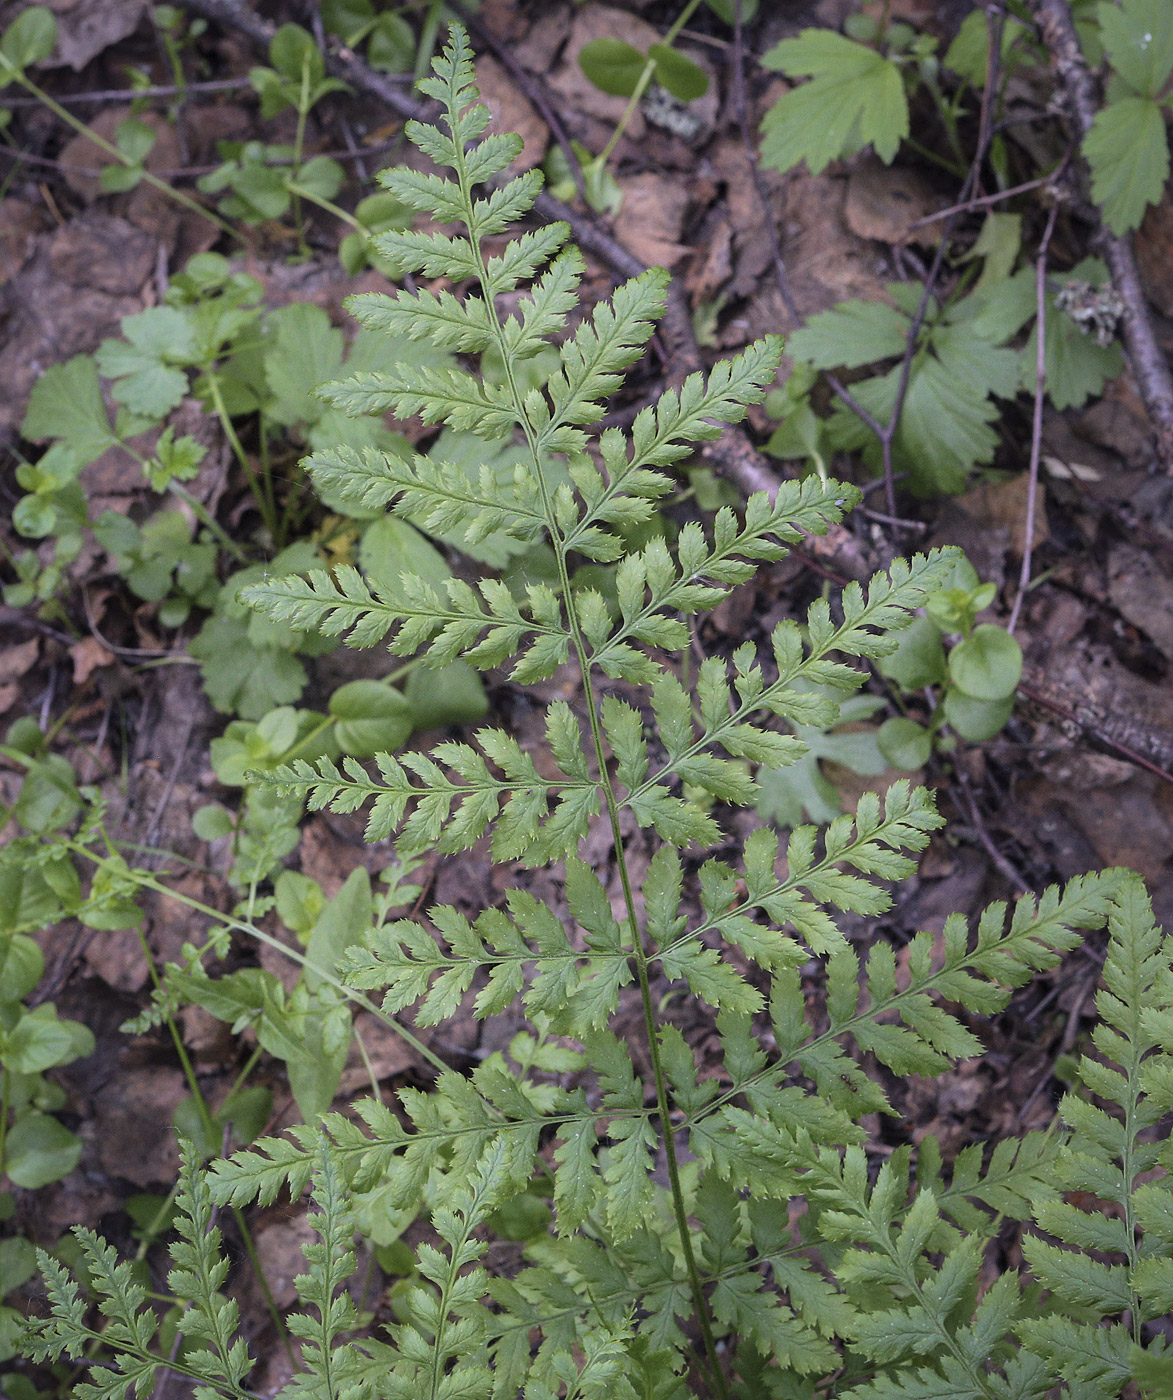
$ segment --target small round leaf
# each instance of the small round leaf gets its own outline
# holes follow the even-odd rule
[[[401,692],[383,683],[372,680],[358,680],[345,685],[335,692],[329,703],[329,712],[337,721],[335,729],[336,739],[343,752],[357,758],[369,758],[379,753],[392,752],[405,743],[413,728],[411,707]]]
[[[655,62],[655,77],[662,87],[682,102],[689,102],[703,96],[708,88],[708,77],[702,68],[689,58],[665,44],[654,44],[649,48],[648,55]]]
[[[896,633],[897,647],[894,652],[877,660],[877,668],[884,677],[895,681],[906,690],[918,690],[944,681],[946,676],[945,656],[939,630],[928,617],[914,617],[908,626]]]
[[[192,828],[195,835],[204,841],[211,842],[230,835],[234,829],[234,822],[230,813],[224,808],[216,804],[211,804],[199,808],[192,817]]]
[[[0,42],[0,50],[8,61],[16,68],[22,70],[49,57],[55,47],[57,38],[57,23],[52,13],[43,6],[33,6],[20,13],[6,29]]]
[[[35,1112],[24,1115],[10,1131],[7,1141],[6,1170],[13,1184],[26,1189],[37,1189],[69,1174],[79,1162],[82,1149],[82,1141],[51,1116]]]
[[[964,694],[975,699],[988,701],[1003,700],[1013,695],[1022,674],[1023,659],[1020,646],[1013,636],[996,624],[985,623],[976,626],[970,636],[955,646],[949,656],[949,675],[954,685]]]
[[[960,737],[970,742],[983,742],[992,738],[1001,731],[1013,711],[1014,697],[991,701],[976,699],[963,693],[955,688],[950,688],[946,693],[944,701],[944,714],[947,721]]]
[[[905,717],[895,717],[886,721],[878,730],[876,740],[881,753],[891,767],[910,772],[921,767],[929,760],[932,748],[931,734],[920,724]]]
[[[584,45],[579,54],[579,64],[584,74],[594,86],[611,95],[629,97],[633,94],[647,62],[646,57],[627,42],[614,38],[601,38]]]

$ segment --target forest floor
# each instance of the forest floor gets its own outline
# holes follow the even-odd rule
[[[919,774],[876,772],[867,737],[884,712],[826,736],[820,786],[797,797],[852,810],[862,791],[908,776],[934,787],[948,820],[882,920],[857,920],[861,940],[940,930],[946,917],[1111,864],[1143,874],[1166,927],[1173,914],[1173,484],[1157,465],[1143,405],[1127,371],[1081,408],[1044,414],[1031,584],[1016,628],[1026,662],[1013,717],[996,739],[933,757]],[[948,205],[957,187],[927,163],[884,166],[865,155],[822,171],[752,172],[739,123],[728,28],[702,9],[680,42],[711,79],[684,135],[638,111],[610,162],[621,203],[608,227],[635,260],[667,267],[683,287],[705,363],[793,325],[777,277],[770,223],[778,231],[794,306],[802,320],[850,298],[884,300],[886,285],[923,276],[937,226],[916,222]],[[374,267],[347,275],[337,254],[346,227],[320,208],[306,208],[304,248],[286,218],[245,227],[243,247],[144,184],[125,194],[101,190],[102,152],[38,103],[15,100],[0,163],[0,484],[8,516],[20,496],[14,468],[37,450],[19,437],[33,384],[46,370],[117,336],[121,319],[158,304],[190,256],[216,247],[262,284],[266,307],[309,302],[352,336],[343,297],[389,285]],[[230,908],[230,851],[193,835],[192,814],[211,801],[235,800],[213,772],[208,745],[225,728],[185,650],[202,614],[170,631],[90,540],[67,569],[55,608],[0,607],[0,724],[33,715],[80,777],[106,795],[112,832],[148,866],[209,907]],[[171,1115],[189,1087],[167,1032],[127,1035],[118,1028],[145,1005],[152,974],[138,934],[64,923],[40,935],[48,969],[39,994],[94,1030],[96,1052],[59,1072],[69,1100],[63,1114],[85,1143],[79,1170],[27,1198],[16,1224],[47,1243],[78,1222],[129,1240],[134,1198],[165,1193],[177,1166]],[[1031,403],[1025,395],[1005,408],[994,460],[961,495],[914,498],[897,486],[900,520],[892,522],[876,489],[828,545],[814,542],[761,573],[695,628],[697,654],[727,653],[851,578],[865,578],[900,552],[956,544],[998,592],[988,616],[1005,621],[1017,593],[1027,520]],[[1063,1086],[1063,1059],[1082,1042],[1093,1016],[1101,950],[1094,940],[1032,983],[996,1022],[988,1056],[935,1080],[908,1080],[894,1121],[874,1124],[878,1149],[933,1131],[947,1150],[1048,1124]],[[675,17],[668,3],[483,0],[473,35],[481,87],[500,127],[524,135],[526,164],[541,162],[562,133],[598,152],[626,103],[590,86],[575,59],[585,41],[611,35],[645,49]],[[218,142],[295,142],[293,109],[263,119],[247,74],[265,55],[241,28],[210,21],[179,55],[192,86],[174,114],[163,95],[133,109],[157,135],[145,167],[185,191],[219,164]],[[62,44],[37,81],[108,140],[131,112],[129,69],[165,88],[174,78],[144,0],[54,0]],[[306,154],[329,154],[346,168],[345,207],[374,192],[376,171],[402,157],[402,117],[367,93],[338,91],[315,106],[306,125]],[[190,489],[234,538],[257,539],[255,503],[218,422],[188,398],[176,416],[210,450]],[[363,844],[361,815],[308,817],[290,863],[335,896],[353,869],[386,864],[386,843]],[[429,858],[417,876],[429,900],[480,909],[518,880],[544,895],[553,877],[494,865],[483,845],[464,855]],[[209,1102],[228,1092],[252,1048],[204,1011],[189,1007],[179,1018],[187,1050]],[[1167,195],[1142,230],[1142,265],[1158,339],[1173,349],[1173,205]],[[92,517],[107,509],[140,521],[159,506],[133,460],[111,449],[82,474]],[[290,1303],[304,1225],[287,1210],[258,1212],[256,1243],[278,1306]],[[837,26],[855,6],[835,0],[773,6],[766,1],[747,39],[751,60],[807,23]],[[430,1034],[432,1048],[453,1065],[469,1064],[511,1034],[508,1017],[487,1027],[469,1017]],[[386,675],[393,662],[379,649],[312,658],[306,704],[354,677]],[[197,919],[182,903],[147,896],[146,944],[156,961],[176,960]],[[365,1044],[383,1091],[428,1082],[430,1070],[372,1023]],[[666,335],[612,406],[623,421],[678,370]],[[492,715],[525,741],[537,722],[526,697],[496,673],[487,682]],[[968,6],[894,0],[891,11],[947,43]],[[1053,267],[1072,267],[1089,253],[1087,225],[1062,217],[1050,246]],[[274,1092],[270,1131],[297,1119],[279,1062],[263,1055],[254,1074]],[[784,82],[750,60],[745,112],[752,130]],[[318,7],[295,0],[266,0],[265,19],[306,24]],[[941,280],[946,291],[981,223],[962,222]],[[588,296],[609,296],[616,270],[588,253]],[[0,788],[8,805],[20,784],[20,766],[0,756]],[[760,406],[746,426],[759,449],[775,426]],[[859,462],[841,455],[832,473],[866,484],[873,480]],[[1029,197],[1018,205],[1036,240],[1047,209]],[[343,1095],[367,1081],[356,1052],[341,1079]],[[0,529],[8,559],[29,546],[5,520]],[[764,819],[752,811],[729,819],[733,841]],[[778,477],[793,475],[798,463],[765,458]],[[704,473],[692,481],[701,495],[723,489]],[[292,438],[279,471],[291,471],[301,448]],[[266,1327],[260,1296],[251,1300],[251,1326]],[[284,975],[281,957],[262,950],[260,964]]]

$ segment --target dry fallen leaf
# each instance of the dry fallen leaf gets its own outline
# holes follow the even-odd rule
[[[0,685],[7,685],[19,679],[29,671],[38,659],[40,643],[38,639],[34,637],[27,642],[0,648]]]
[[[96,670],[113,663],[115,659],[112,653],[94,636],[87,636],[71,646],[69,652],[73,668],[74,684],[83,685]]]
[[[521,173],[536,167],[544,157],[549,140],[549,132],[545,122],[505,69],[493,58],[482,55],[476,61],[476,76],[482,99],[492,115],[488,134],[515,133],[521,136],[524,144],[522,153],[509,168],[514,173]]]
[[[188,1091],[182,1070],[163,1067],[122,1068],[96,1096],[96,1117],[101,1126],[97,1149],[103,1170],[111,1176],[124,1178],[139,1187],[174,1182],[178,1167],[178,1153],[171,1120],[176,1106]]]
[[[1147,297],[1164,316],[1173,316],[1173,194],[1168,186],[1159,204],[1149,207],[1135,238],[1135,250],[1140,273]]]
[[[1109,598],[1122,616],[1145,634],[1166,657],[1173,659],[1173,582],[1159,566],[1151,551],[1128,544],[1121,544],[1110,549],[1108,560]]]
[[[45,66],[69,66],[79,73],[99,53],[133,33],[147,8],[148,0],[50,0],[50,8],[55,12],[58,28],[57,45]],[[5,22],[12,18],[12,11],[5,6]]]
[[[617,238],[631,253],[649,266],[671,267],[689,253],[690,249],[679,241],[689,200],[688,190],[680,179],[647,173],[618,180],[624,199],[614,222]]]
[[[858,236],[891,244],[910,242],[932,246],[941,240],[942,226],[939,221],[913,228],[914,224],[942,207],[935,190],[917,171],[897,166],[886,166],[878,160],[869,158],[860,162],[848,177],[844,213],[847,225]]]

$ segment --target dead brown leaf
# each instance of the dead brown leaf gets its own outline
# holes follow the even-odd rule
[[[25,267],[0,290],[0,315],[6,315],[3,344],[0,348],[0,440],[11,440],[22,418],[33,382],[44,370],[78,353],[92,351],[103,338],[115,332],[121,317],[142,309],[141,290],[154,270],[156,241],[126,221],[92,209],[41,239]]]
[[[97,669],[112,664],[115,659],[112,653],[94,636],[87,636],[71,646],[69,652],[73,668],[74,684],[83,685]]]
[[[123,1178],[140,1187],[174,1182],[178,1166],[178,1154],[172,1126],[172,1117],[177,1104],[188,1093],[182,1070],[165,1067],[123,1068],[114,1080],[100,1090],[95,1099],[96,1118],[102,1129],[97,1142],[102,1168],[110,1175]]]
[[[79,73],[90,60],[107,48],[132,34],[137,27],[147,8],[148,0],[47,0],[49,7],[56,15],[58,27],[58,40],[53,54],[44,66],[69,66]],[[15,10],[25,6],[5,6],[5,21],[10,20]]]
[[[1167,185],[1164,196],[1158,204],[1149,207],[1135,238],[1135,250],[1140,273],[1147,297],[1164,316],[1173,316],[1173,194]]]
[[[38,205],[11,195],[0,201],[0,287],[20,270],[31,252],[36,235],[46,228],[45,211]]]
[[[1109,595],[1112,603],[1125,618],[1146,635],[1167,658],[1173,659],[1173,582],[1161,568],[1151,551],[1129,544],[1120,544],[1110,550],[1108,558]]]
[[[844,214],[847,225],[857,236],[896,245],[908,242],[934,246],[940,239],[943,227],[939,221],[916,228],[911,225],[941,208],[941,201],[929,182],[917,171],[897,166],[889,166],[874,158],[864,158],[852,171],[848,178]]]
[[[524,143],[522,152],[509,168],[515,173],[522,173],[536,167],[544,157],[549,141],[549,132],[545,122],[502,65],[490,56],[482,55],[476,61],[476,76],[482,99],[493,117],[487,130],[489,134],[514,133],[520,135]]]
[[[36,662],[39,654],[40,642],[36,637],[28,641],[0,649],[0,684],[7,685],[24,676]]]
[[[621,243],[645,264],[670,268],[689,253],[689,248],[679,242],[689,201],[689,191],[679,179],[650,172],[618,180],[624,199],[615,220],[616,235]]]
[[[1021,558],[1026,538],[1026,523],[1029,495],[1029,477],[1023,474],[1002,482],[983,481],[959,499],[958,504],[982,530],[1007,531],[1012,552]],[[1044,488],[1041,482],[1036,485],[1032,541],[1033,548],[1038,549],[1048,538]]]

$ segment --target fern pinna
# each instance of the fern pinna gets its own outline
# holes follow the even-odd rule
[[[446,1070],[429,1091],[403,1089],[394,1108],[373,1097],[216,1164],[208,1175],[187,1155],[172,1290],[184,1304],[184,1347],[164,1362],[137,1284],[98,1239],[82,1239],[115,1355],[77,1392],[88,1400],[145,1392],[164,1363],[195,1379],[201,1395],[245,1396],[247,1373],[209,1212],[212,1200],[237,1205],[311,1191],[319,1235],[296,1286],[309,1311],[291,1321],[303,1361],[288,1396],[488,1398],[866,1395],[867,1400],[1039,1396],[1063,1375],[1080,1395],[1117,1394],[1155,1306],[1168,1302],[1169,1196],[1143,1185],[1130,1208],[1158,1244],[1138,1250],[1124,1227],[1063,1205],[1051,1180],[1130,1191],[1157,1151],[1127,1146],[1168,1107],[1168,1062],[1149,1053],[1169,1033],[1169,944],[1144,929],[1133,880],[1118,872],[1088,878],[913,938],[900,962],[882,940],[862,959],[837,926],[835,910],[877,917],[940,821],[928,792],[898,783],[825,830],[755,831],[736,860],[702,855],[722,842],[719,805],[753,801],[756,769],[793,763],[803,746],[774,721],[825,726],[866,674],[843,658],[877,658],[953,566],[947,554],[916,557],[774,629],[768,658],[747,644],[683,681],[689,614],[712,607],[807,532],[823,531],[855,501],[854,488],[810,477],[677,534],[629,551],[623,532],[648,520],[673,484],[666,470],[760,398],[779,366],[780,341],[767,339],[639,412],[629,433],[586,431],[654,331],[668,279],[654,270],[624,285],[567,334],[584,265],[560,224],[499,240],[534,204],[540,175],[493,183],[521,150],[517,136],[486,137],[466,39],[458,28],[424,89],[444,110],[440,128],[409,123],[408,136],[451,178],[396,168],[381,178],[400,201],[463,233],[383,233],[377,249],[401,273],[448,279],[466,293],[421,290],[354,297],[350,309],[367,326],[503,364],[504,382],[400,361],[325,388],[327,400],[353,414],[391,411],[526,445],[512,476],[341,448],[311,457],[309,471],[336,496],[475,541],[494,531],[552,548],[558,585],[531,584],[520,599],[501,581],[373,584],[349,566],[250,585],[245,601],[276,620],[443,665],[457,658],[535,684],[570,662],[581,678],[581,712],[561,699],[547,706],[542,764],[500,728],[375,763],[298,762],[263,779],[338,812],[370,804],[369,837],[397,836],[401,852],[465,850],[490,831],[494,858],[564,871],[565,908],[554,910],[520,887],[472,919],[448,906],[369,930],[335,971],[350,989],[383,992],[383,1013],[430,1027],[468,1006],[480,1018],[522,1006],[529,1027],[467,1074]],[[882,1076],[935,1075],[982,1048],[970,1025],[1112,918],[1113,940],[1144,944],[1145,977],[1113,973],[1103,1050],[1123,1067],[1088,1074],[1090,1091],[1132,1093],[1126,1125],[1083,1103],[1063,1113],[1091,1150],[1049,1133],[963,1152],[946,1174],[933,1141],[895,1152],[875,1171],[862,1119],[892,1110]],[[389,1239],[426,1203],[435,1241],[419,1247],[415,1284],[386,1340],[353,1335],[358,1319],[346,1290],[354,1231]],[[1030,1253],[1059,1313],[1008,1273],[982,1293],[978,1280],[1002,1219],[1031,1216],[1065,1240],[1126,1252],[1129,1266],[1090,1265],[1087,1286],[1065,1283],[1084,1268],[1041,1239]],[[99,1334],[66,1272],[46,1259],[52,1312],[31,1345],[38,1356],[81,1355]],[[552,1228],[528,1232],[523,1261],[491,1275],[487,1246],[503,1209],[522,1198],[552,1205]],[[723,1057],[715,1075],[661,1011],[669,983],[711,1008]],[[597,822],[608,831],[621,908],[579,850]],[[1087,1319],[1093,1292],[1133,1315],[1124,1342]],[[625,986],[642,1009],[643,1045],[628,1045],[614,1030]],[[572,577],[577,560],[614,566],[614,603]],[[1064,1354],[1075,1337],[1112,1355],[1091,1379]],[[552,342],[559,364],[543,388],[523,371]]]

